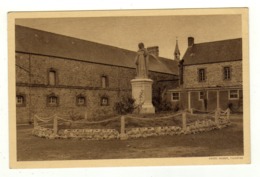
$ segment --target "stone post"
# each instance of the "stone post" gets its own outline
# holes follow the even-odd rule
[[[191,107],[190,111],[192,115],[193,113],[193,109]]]
[[[186,113],[184,110],[182,113],[182,128],[185,132],[187,126],[186,121],[187,121],[186,118]]]
[[[227,120],[230,120],[230,109],[228,107],[227,112]]]
[[[55,116],[53,120],[53,129],[54,135],[57,135],[58,131],[58,120],[56,116]]]
[[[218,107],[215,112],[215,122],[218,126],[219,124],[220,113]]]
[[[34,128],[38,126],[37,118],[35,114],[34,117]]]
[[[127,138],[127,136],[125,132],[125,117],[123,116],[122,115],[120,120],[121,122],[120,138],[120,140],[126,140]]]

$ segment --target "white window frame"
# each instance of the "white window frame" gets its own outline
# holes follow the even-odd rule
[[[201,93],[206,93],[202,91],[199,91],[198,94],[199,101],[203,101],[203,99],[204,95],[203,94],[201,99]]]
[[[230,90],[229,91],[229,95],[228,93],[229,100],[238,100],[239,98],[239,90],[237,89],[232,89]],[[236,95],[237,93],[237,98],[233,98],[229,97],[231,96],[231,91],[236,91],[237,92]]]
[[[198,94],[198,99],[199,101],[203,101],[203,97],[201,100],[200,96],[200,93],[203,92],[206,94],[206,99],[208,99],[208,91],[199,91]]]
[[[178,101],[180,101],[180,92],[172,92],[171,95],[171,100],[175,102]],[[178,99],[174,99],[173,96],[173,94],[178,94]]]

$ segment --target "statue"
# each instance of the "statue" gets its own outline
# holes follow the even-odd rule
[[[132,90],[132,95],[133,99],[137,101],[135,104],[138,105],[139,111],[139,113],[151,114],[155,114],[155,109],[152,103],[152,86],[153,80],[148,78],[149,57],[150,55],[147,50],[148,49],[145,49],[143,42],[138,44],[139,50],[137,51],[137,55],[135,58],[136,70],[136,74],[137,74],[135,78],[131,80]]]
[[[148,78],[148,74],[149,54],[146,48],[145,48],[143,43],[139,43],[138,45],[139,49],[137,53],[137,55],[135,59],[136,69],[136,74],[137,72],[136,78]]]

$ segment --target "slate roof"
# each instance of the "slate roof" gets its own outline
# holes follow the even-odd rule
[[[184,65],[193,65],[209,63],[224,62],[231,61],[242,60],[242,38],[236,38],[238,39],[233,39],[218,41],[203,43],[194,44],[192,47],[188,47],[183,57],[184,61]]]
[[[107,45],[66,36],[62,35],[39,30],[26,27],[18,25],[16,25],[15,32],[15,48],[16,52],[22,52],[36,54],[72,59],[91,62],[111,65],[127,67],[131,68],[135,68],[134,60],[136,55],[136,52]],[[178,63],[172,60],[159,57],[159,61],[152,56],[151,56],[149,61],[149,70],[158,72],[171,74],[178,75]]]

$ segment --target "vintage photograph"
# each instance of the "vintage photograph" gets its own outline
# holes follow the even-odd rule
[[[9,84],[10,128],[10,149],[11,167],[17,168],[28,167],[63,167],[86,166],[105,166],[218,164],[250,163],[249,116],[248,35],[248,13],[246,8],[227,9],[146,10],[112,11],[54,12],[36,12],[18,13],[14,12],[9,14]]]

